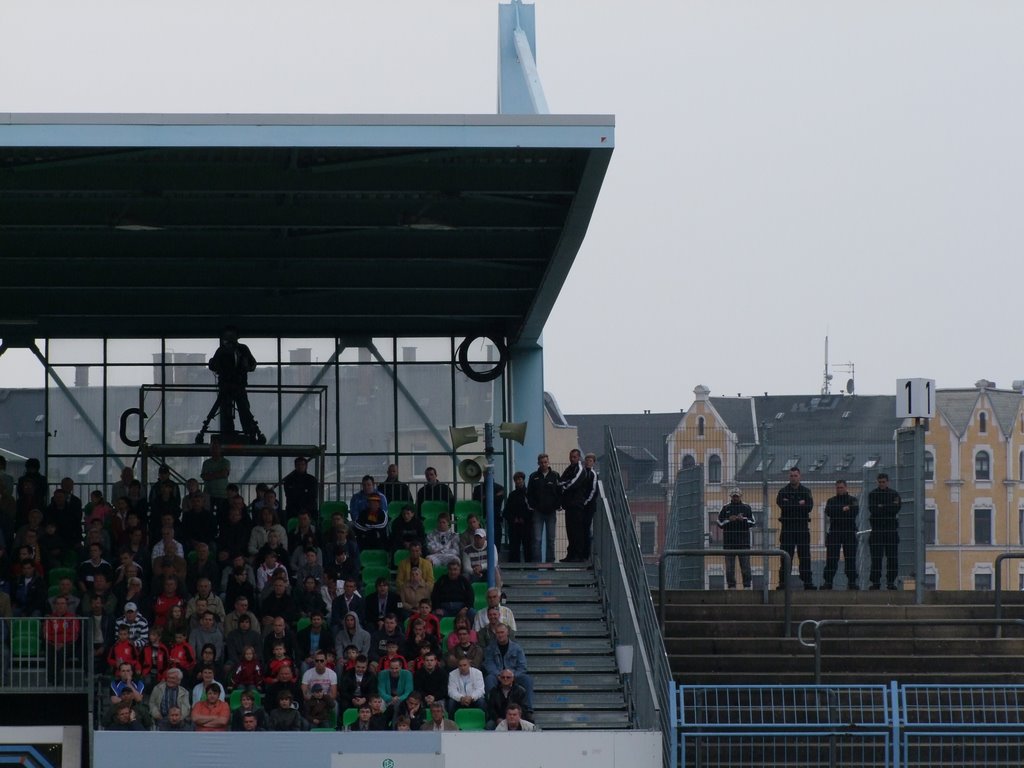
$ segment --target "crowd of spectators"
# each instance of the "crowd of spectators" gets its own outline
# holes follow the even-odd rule
[[[486,590],[488,563],[487,536],[477,515],[454,520],[455,496],[431,468],[415,495],[391,466],[383,483],[367,476],[346,507],[322,515],[319,485],[303,457],[294,460],[294,470],[273,487],[262,483],[248,500],[230,480],[230,464],[214,441],[200,478],[177,483],[169,466],[160,466],[156,481],[146,490],[126,466],[109,500],[95,490],[84,504],[69,477],[51,490],[33,458],[16,484],[0,465],[0,616],[41,617],[52,669],[91,665],[101,685],[99,708],[103,727],[113,730],[457,730],[456,720],[483,721],[488,729],[531,730],[533,687],[523,650],[515,641],[516,621],[499,587]],[[450,507],[425,518],[425,502],[443,502]],[[93,647],[78,651],[87,636]]]

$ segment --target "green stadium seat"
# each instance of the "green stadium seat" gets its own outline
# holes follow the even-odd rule
[[[487,582],[483,581],[479,582],[474,582],[472,585],[475,597],[474,603],[474,607],[476,611],[483,610],[486,606],[486,595],[488,588]]]
[[[372,566],[364,566],[362,570],[362,577],[364,584],[364,592],[370,592],[373,588],[378,578],[385,577],[391,582],[391,574],[390,569],[386,566],[382,567]]]
[[[365,550],[360,553],[360,561],[363,569],[370,568],[387,568],[389,556],[387,550]]]
[[[413,506],[412,502],[408,501],[388,501],[388,514],[390,519],[397,519],[401,514],[403,509]]]
[[[457,519],[465,521],[469,515],[476,515],[482,520],[484,516],[483,506],[480,501],[472,500],[460,500],[456,502],[454,511]]]
[[[424,501],[421,506],[420,511],[421,516],[425,519],[429,516],[436,520],[437,515],[441,512],[446,512],[450,510],[449,504],[444,501]]]
[[[320,518],[323,523],[329,523],[334,513],[341,513],[347,520],[349,512],[347,503],[343,501],[329,501],[321,504],[320,509]]]
[[[307,617],[302,617],[296,622],[295,629],[296,633],[302,632],[304,629],[308,628],[311,624],[311,619]]]
[[[455,712],[454,721],[462,731],[485,731],[485,715],[484,711],[475,707],[469,707],[460,709]]]
[[[393,560],[394,566],[397,568],[398,565],[405,560],[408,559],[410,554],[408,549],[399,549],[394,553]]]
[[[244,690],[241,688],[236,688],[229,696],[228,702],[229,706],[232,711],[237,710],[241,705],[241,697]],[[255,703],[255,705],[258,709],[262,704],[262,694],[256,690],[251,690]]]
[[[345,709],[342,715],[342,725],[346,728],[352,725],[358,718],[358,708],[352,707]]]
[[[57,567],[50,569],[47,575],[49,585],[51,586],[58,585],[62,578],[70,578],[74,583],[76,580],[77,571],[73,568],[67,567]]]

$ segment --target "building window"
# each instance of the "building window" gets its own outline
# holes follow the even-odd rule
[[[708,575],[708,590],[723,590],[726,588],[725,577],[723,573],[712,573]]]
[[[984,412],[979,412],[979,432],[983,434],[987,432],[987,414]]]
[[[1019,543],[1024,546],[1024,508],[1020,508],[1018,511],[1018,527]]]
[[[720,457],[713,453],[708,459],[708,482],[710,483],[717,484],[722,482],[722,462]]]
[[[694,468],[696,464],[695,458],[690,454],[685,454],[682,459],[682,469],[686,470]]]
[[[935,461],[934,454],[930,451],[925,451],[924,458],[924,478],[926,481],[930,481],[934,480],[934,469]]]
[[[974,573],[974,589],[977,591],[992,591],[992,573]]]
[[[704,417],[699,417],[698,422],[698,436],[702,438],[705,434],[705,421]]]
[[[925,508],[923,521],[924,529],[924,537],[926,545],[937,545],[937,512],[935,508]]]
[[[991,480],[990,461],[990,455],[986,450],[980,450],[975,456],[975,480]]]
[[[1019,453],[1018,460],[1018,480],[1024,481],[1024,449]]]
[[[639,524],[639,540],[641,553],[644,555],[652,555],[656,554],[656,521],[641,521]]]
[[[974,545],[990,545],[993,543],[992,538],[992,510],[988,508],[974,509]]]
[[[933,569],[928,569],[925,574],[924,585],[925,590],[929,591],[933,591],[937,590],[937,584],[938,580],[936,571]]]

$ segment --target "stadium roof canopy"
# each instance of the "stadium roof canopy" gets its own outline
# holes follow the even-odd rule
[[[614,144],[614,119],[609,116],[507,115],[280,115],[0,114],[0,335],[4,341],[45,337],[211,336],[226,322],[236,323],[246,336],[502,336],[526,344],[538,338],[585,235]]]

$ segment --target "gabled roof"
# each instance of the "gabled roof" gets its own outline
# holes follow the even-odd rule
[[[753,444],[756,439],[756,427],[753,410],[751,406],[751,397],[709,397],[709,402],[727,425],[729,430],[735,434],[740,444]]]
[[[566,421],[578,429],[580,448],[585,452],[592,452],[600,456],[604,454],[605,446],[604,427],[610,427],[617,447],[621,449],[629,445],[630,455],[643,459],[654,456],[659,469],[665,470],[665,443],[667,436],[674,432],[684,414],[678,412],[667,413],[621,414],[566,414]]]
[[[1013,431],[1022,397],[1022,393],[1012,390],[988,389],[982,390],[975,387],[959,389],[938,389],[936,395],[936,404],[938,411],[946,420],[956,435],[964,435],[983,392],[988,398],[993,410],[993,417],[1005,437]]]

